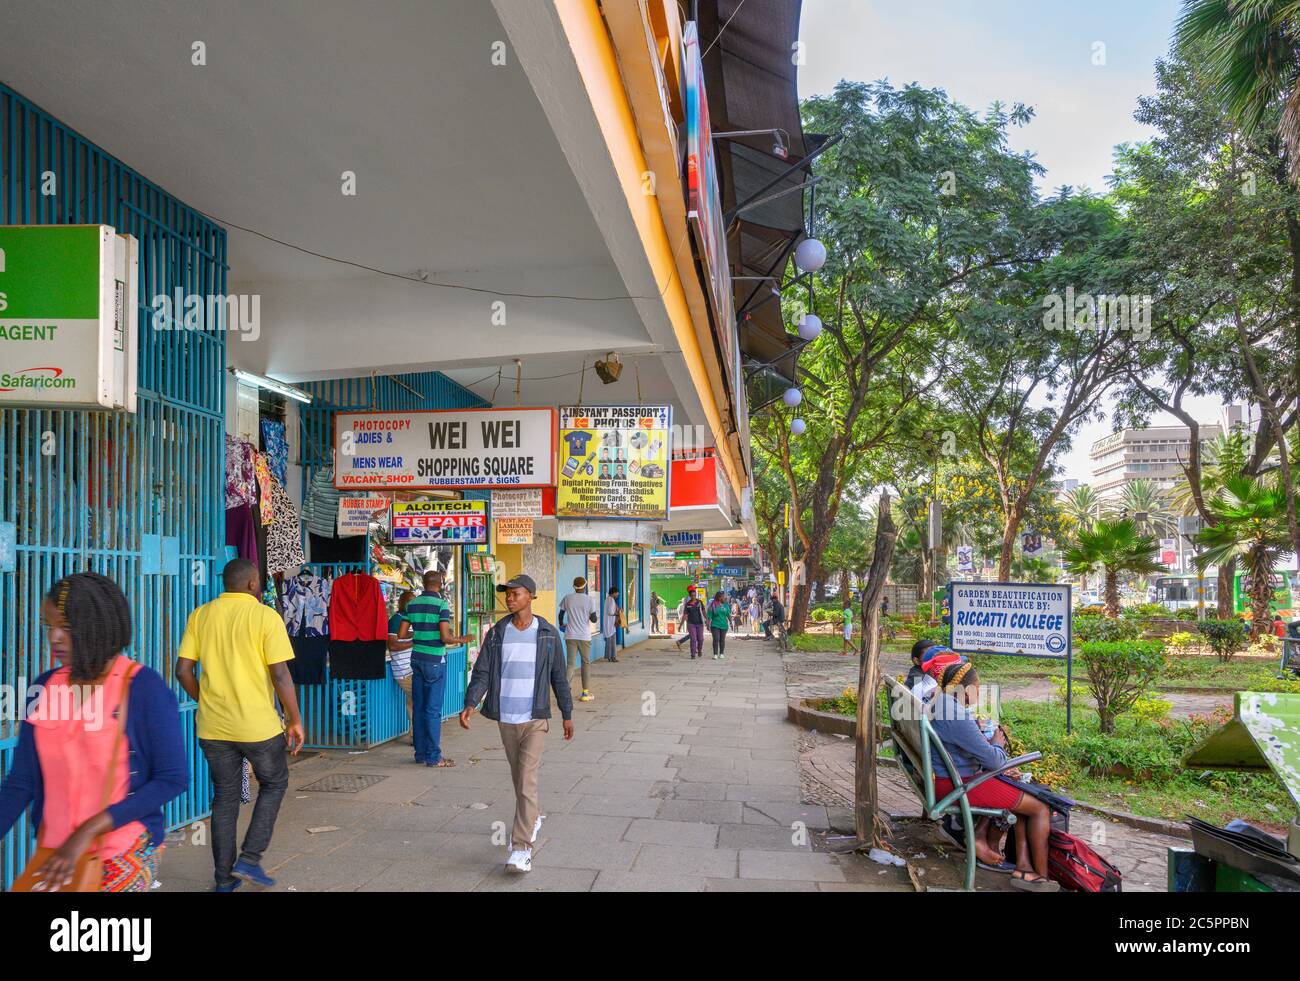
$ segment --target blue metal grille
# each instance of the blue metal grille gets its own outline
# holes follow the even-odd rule
[[[174,683],[173,661],[189,612],[210,598],[224,543],[224,305],[214,304],[216,319],[191,330],[151,329],[151,298],[159,294],[225,294],[227,273],[226,231],[0,84],[0,224],[106,224],[139,240],[140,352],[137,414],[76,410],[0,410],[0,521],[16,525],[16,571],[0,574],[0,683],[16,686],[50,668],[39,622],[40,597],[60,576],[77,571],[96,571],[112,577],[125,591],[135,615],[135,636],[128,653]],[[210,782],[193,733],[194,704],[178,689],[193,775],[189,792],[167,806],[168,827],[183,826],[210,810]],[[7,887],[29,854],[31,833],[23,823],[0,843],[0,885]],[[7,773],[16,739],[16,726],[0,719],[0,773]],[[158,549],[175,549],[180,563],[159,563]]]
[[[468,408],[488,405],[486,401],[436,371],[392,376],[355,377],[302,384],[314,400],[300,411],[304,496],[319,468],[332,466],[334,414],[347,411],[393,411]],[[297,690],[307,735],[307,745],[315,748],[366,747],[376,745],[409,731],[404,695],[392,678],[390,668],[385,679],[372,681],[328,680],[323,685],[299,686]],[[443,709],[444,719],[458,714],[463,704],[467,669],[467,650],[464,646],[448,649],[446,686]],[[353,564],[335,565],[312,563],[316,569],[339,575]]]

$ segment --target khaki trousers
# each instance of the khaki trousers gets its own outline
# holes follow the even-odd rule
[[[549,720],[541,719],[519,724],[498,723],[504,749],[509,762],[516,795],[516,811],[512,834],[512,848],[516,850],[530,850],[534,825],[539,814],[538,791],[538,775],[544,744],[545,735],[549,730]]]

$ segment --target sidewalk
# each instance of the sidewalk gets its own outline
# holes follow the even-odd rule
[[[620,664],[592,664],[595,702],[575,704],[573,742],[564,743],[558,713],[553,717],[540,776],[542,811],[546,816],[527,876],[503,872],[514,805],[509,771],[494,724],[476,715],[467,733],[453,721],[443,725],[443,752],[458,762],[456,768],[436,770],[413,765],[409,743],[390,743],[369,752],[326,751],[299,760],[290,767],[290,786],[264,866],[279,880],[275,891],[608,890],[911,890],[906,878],[855,856],[818,851],[829,823],[825,806],[800,803],[795,728],[786,721],[786,690],[781,660],[772,641],[733,639],[725,661],[689,660],[671,641],[654,639],[620,653]],[[161,864],[163,891],[212,889],[211,856],[205,826],[174,835]],[[325,779],[327,790],[304,789]]]

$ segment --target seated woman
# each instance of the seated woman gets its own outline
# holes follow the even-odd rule
[[[990,740],[986,738],[971,709],[979,700],[979,680],[973,665],[966,663],[951,663],[943,669],[933,707],[932,728],[947,750],[964,783],[987,771],[997,770],[1006,764],[1005,738],[999,729]],[[1012,886],[1023,890],[1048,892],[1059,891],[1059,884],[1047,878],[1048,840],[1050,829],[1050,810],[1046,805],[1017,786],[1018,770],[987,780],[967,795],[969,804],[985,808],[1010,810],[1021,818],[1026,832],[1017,834],[1017,861],[1012,875]],[[982,820],[975,836],[976,853],[982,865],[995,868],[1001,864],[1001,855],[990,838],[992,822]],[[948,777],[937,747],[932,750],[936,799],[941,799],[953,790],[953,781]]]

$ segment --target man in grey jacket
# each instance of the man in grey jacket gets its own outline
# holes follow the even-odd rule
[[[533,579],[521,573],[496,589],[503,594],[509,615],[496,623],[483,641],[467,690],[459,724],[467,730],[475,707],[482,701],[482,714],[497,722],[510,767],[516,795],[516,807],[507,872],[525,873],[531,870],[531,852],[542,822],[538,804],[538,771],[551,712],[549,689],[553,688],[562,718],[565,741],[573,738],[572,701],[562,637],[557,629],[530,609],[537,590]]]

